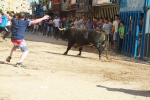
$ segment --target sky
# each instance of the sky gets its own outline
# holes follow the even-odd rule
[[[30,4],[32,1],[34,1],[38,2],[38,0],[28,0]]]

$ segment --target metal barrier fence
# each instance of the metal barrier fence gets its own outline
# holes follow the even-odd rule
[[[138,45],[139,40],[138,42],[139,27],[140,15],[141,12],[139,11],[130,11],[128,12],[120,12],[119,17],[121,21],[122,19],[125,23],[125,29],[123,42],[122,49],[122,54],[126,55],[127,56],[133,56],[135,58],[137,57]],[[119,46],[119,37],[118,35],[117,44],[117,49]],[[142,34],[144,33],[143,31]],[[143,41],[142,39],[141,41]]]
[[[146,13],[147,13],[146,16],[146,22],[145,31],[144,44],[144,50],[143,57],[145,58],[149,58],[150,60],[150,7],[149,7]],[[150,1],[149,2],[150,4]]]

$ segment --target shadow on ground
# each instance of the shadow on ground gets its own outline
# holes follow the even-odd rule
[[[0,64],[12,65],[13,66],[15,65],[13,64],[2,61],[0,61]]]
[[[85,58],[89,59],[93,59],[95,58],[90,58],[81,56],[75,55],[66,55],[59,53],[52,52],[46,51],[42,51],[44,52],[57,55],[67,56],[80,58]]]
[[[129,89],[117,88],[112,88],[100,85],[97,85],[97,87],[104,88],[108,90],[109,91],[116,92],[114,91],[119,92],[123,92],[123,93],[137,96],[150,97],[150,90],[145,91],[147,90],[133,90]]]

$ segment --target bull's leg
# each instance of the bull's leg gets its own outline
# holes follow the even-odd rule
[[[84,47],[80,47],[79,50],[79,54],[77,55],[81,56],[81,52],[83,48]]]
[[[67,55],[68,52],[75,43],[76,42],[68,42],[68,46],[66,52],[65,51],[64,55]]]
[[[101,54],[102,52],[100,48],[98,48],[99,54],[99,60],[101,58]]]
[[[99,53],[99,58],[100,60],[101,56],[102,51],[100,47],[99,43],[96,43],[94,44],[97,49],[98,49]]]

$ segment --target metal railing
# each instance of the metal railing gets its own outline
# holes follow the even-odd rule
[[[66,2],[62,2],[61,5],[61,10],[64,11],[68,11],[69,2],[68,1],[70,0],[66,0]]]
[[[108,5],[118,5],[119,4],[119,0],[93,0],[92,5],[95,6]]]

